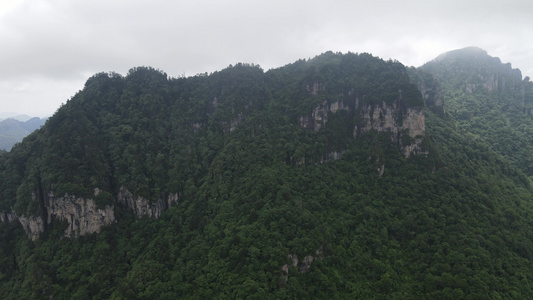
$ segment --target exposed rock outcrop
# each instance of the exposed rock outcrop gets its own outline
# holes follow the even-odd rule
[[[14,221],[18,220],[18,218],[13,210],[9,211],[11,212],[0,212],[0,221],[6,223],[10,223]]]
[[[239,113],[235,118],[229,121],[221,121],[220,124],[223,129],[223,133],[226,133],[234,131],[244,120],[245,119],[245,115],[241,113]]]
[[[329,153],[326,154],[323,160],[322,160],[317,163],[322,163],[330,161],[338,160],[339,159],[344,155],[345,151],[343,150],[341,151],[333,151]]]
[[[315,255],[308,255],[304,257],[303,261],[299,261],[297,254],[290,254],[287,256],[290,261],[290,264],[286,264],[281,267],[282,271],[285,275],[285,282],[288,282],[289,270],[292,266],[296,268],[298,273],[306,273],[310,270],[312,262],[316,260],[320,260],[323,259],[323,250],[321,246],[320,249],[316,250]]]
[[[328,101],[324,100],[320,105],[314,108],[310,114],[304,115],[299,117],[299,124],[303,127],[310,129],[316,132],[326,125],[328,121],[328,113],[336,113],[341,110],[349,111],[349,107],[345,105],[343,101],[337,101],[333,102],[328,105]]]
[[[49,204],[47,209],[49,222],[54,219],[61,221],[67,221],[69,225],[65,232],[65,236],[70,237],[77,237],[81,235],[90,234],[95,232],[99,232],[102,227],[114,223],[115,221],[114,207],[111,205],[107,205],[102,209],[97,208],[96,204],[93,199],[78,198],[74,196],[65,195],[62,197],[54,197],[51,193],[49,196]]]
[[[353,94],[348,95],[348,99],[338,100],[331,103],[325,100],[310,113],[299,117],[299,124],[303,127],[317,132],[323,127],[327,125],[328,119],[328,114],[334,114],[340,111],[345,111],[349,112],[346,116],[352,119],[346,121],[353,124],[353,137],[357,138],[362,134],[372,131],[389,134],[392,143],[397,144],[399,149],[406,158],[413,154],[427,154],[422,145],[425,135],[425,118],[423,106],[414,106],[412,107],[401,105],[402,100],[402,92],[399,90],[397,99],[391,103],[383,101],[380,103],[369,103]]]
[[[519,83],[522,81],[522,76],[520,70],[512,68],[510,64],[501,64],[500,60],[493,57],[495,66],[491,69],[484,70],[471,79],[464,83],[464,88],[467,93],[474,93],[480,90],[484,90],[489,93],[502,92],[509,92],[514,93],[522,88]]]
[[[27,235],[32,240],[36,240],[49,224],[54,221],[66,221],[69,226],[65,229],[64,236],[72,238],[91,233],[99,232],[102,227],[111,224],[115,222],[114,207],[107,204],[103,209],[97,208],[93,199],[87,199],[66,194],[62,197],[55,197],[51,192],[46,199],[46,215],[32,216],[17,216],[14,211],[8,213],[4,212],[0,214],[0,221],[7,222],[19,221]]]
[[[67,222],[68,226],[64,232],[64,237],[74,238],[84,235],[99,232],[101,228],[116,222],[116,219],[113,205],[107,205],[102,208],[98,207],[93,199],[89,199],[66,194],[61,197],[57,197],[50,192],[45,199],[45,214],[37,216],[17,216],[13,210],[9,212],[0,212],[0,221],[5,222],[11,222],[18,221],[30,239],[35,240],[46,230],[47,226],[54,221]],[[178,194],[170,194],[167,199],[160,199],[157,201],[151,201],[141,197],[136,197],[124,187],[122,187],[117,197],[118,203],[134,213],[139,218],[145,216],[152,218],[157,218],[174,203],[178,204]],[[98,196],[99,190],[95,188],[95,197]]]
[[[317,81],[314,82],[310,84],[306,84],[306,89],[310,94],[314,96],[318,95],[318,93],[319,91],[324,89],[324,86]]]
[[[18,219],[28,237],[33,241],[37,239],[44,230],[44,221],[42,217],[32,216],[27,217],[25,216],[19,216]]]
[[[425,117],[423,107],[417,107],[402,109],[398,106],[396,101],[391,106],[382,101],[382,105],[370,104],[361,104],[360,113],[362,115],[361,122],[354,127],[353,135],[355,139],[360,134],[372,131],[388,133],[393,143],[397,143],[400,150],[406,158],[413,154],[428,154],[421,145],[425,136]]]
[[[138,218],[145,216],[152,218],[157,218],[174,203],[177,204],[178,202],[178,194],[170,194],[167,199],[160,199],[156,201],[151,201],[140,196],[136,196],[131,193],[128,189],[122,186],[117,197],[118,203],[134,213]]]

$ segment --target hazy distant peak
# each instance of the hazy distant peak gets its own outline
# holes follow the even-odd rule
[[[472,46],[473,47],[468,47],[460,49],[449,51],[442,54],[435,58],[434,61],[442,61],[446,59],[453,59],[459,57],[487,57],[489,56],[487,52],[481,48]]]
[[[10,118],[12,118],[16,120],[18,120],[24,122],[25,122],[31,119],[33,117],[23,114],[19,115],[17,115]]]
[[[25,122],[31,119],[33,117],[23,114],[21,114],[9,112],[4,112],[6,113],[0,113],[0,120],[11,119],[17,120],[23,122]]]
[[[17,120],[16,118],[11,117],[0,121],[0,150],[10,150],[12,146],[16,143],[20,142],[23,138],[42,126],[46,122],[46,118],[40,119],[42,118],[35,117],[31,118],[29,117],[24,121]]]

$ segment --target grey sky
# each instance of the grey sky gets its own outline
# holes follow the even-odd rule
[[[130,68],[143,65],[157,68],[174,77],[216,71],[238,62],[259,63],[265,70],[287,64],[301,58],[310,58],[328,50],[346,52],[368,52],[385,59],[396,59],[408,66],[418,66],[447,51],[470,46],[477,46],[522,70],[523,75],[533,77],[533,3],[529,0],[460,0],[398,0],[394,1],[374,0],[370,1],[260,0],[191,0],[187,1],[139,0],[0,0],[0,112],[10,111],[37,116],[52,115],[58,107],[80,90],[88,77],[100,71],[115,71],[125,75]]]

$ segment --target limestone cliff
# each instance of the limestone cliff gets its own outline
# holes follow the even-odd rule
[[[329,102],[326,98],[308,114],[300,116],[298,120],[301,126],[317,132],[323,127],[327,125],[329,114],[335,114],[341,111],[346,111],[347,123],[353,125],[353,137],[357,138],[362,134],[373,131],[380,133],[385,133],[389,135],[392,143],[396,144],[406,158],[413,154],[428,154],[422,145],[425,135],[425,123],[424,106],[409,106],[402,103],[405,100],[400,89],[395,100],[391,102],[382,101],[378,103],[366,101],[364,97],[359,97],[355,92],[351,92],[346,95],[339,95],[340,100]],[[312,95],[316,97],[316,89],[312,89]]]
[[[112,224],[116,221],[114,205],[107,205],[102,208],[98,208],[94,200],[67,194],[60,197],[55,196],[52,192],[45,197],[44,206],[44,214],[37,216],[17,216],[13,210],[9,212],[0,212],[0,221],[8,223],[18,221],[30,239],[35,240],[40,236],[53,221],[66,222],[68,225],[64,232],[64,237],[75,238],[83,235],[100,232],[102,227]],[[170,194],[167,199],[160,199],[153,202],[147,199],[140,197],[136,197],[132,194],[124,187],[122,187],[117,197],[117,202],[128,210],[132,211],[138,218],[145,216],[152,218],[157,218],[174,203],[178,203],[178,198],[177,194]],[[95,197],[98,196],[99,190],[95,188]]]
[[[117,199],[118,203],[124,207],[131,211],[139,218],[145,216],[152,218],[157,218],[174,203],[177,204],[178,202],[178,194],[171,194],[165,199],[160,199],[156,201],[151,201],[140,196],[136,196],[129,192],[128,189],[123,186],[120,189]]]
[[[10,213],[3,213],[2,221],[7,222],[18,220],[26,233],[30,239],[35,240],[46,230],[47,225],[54,221],[67,222],[68,226],[65,230],[64,235],[71,238],[100,231],[101,227],[111,224],[115,222],[114,207],[108,205],[101,209],[97,208],[93,199],[88,199],[66,194],[60,197],[56,197],[50,192],[46,198],[44,207],[45,215],[33,216],[17,216],[13,211]]]
[[[111,224],[115,222],[114,207],[109,205],[107,205],[102,209],[97,208],[93,199],[78,198],[74,196],[70,196],[66,194],[62,197],[55,197],[52,193],[49,196],[49,204],[47,208],[48,218],[49,222],[54,219],[68,222],[68,227],[65,231],[65,236],[70,237],[77,237],[81,235],[90,234],[95,232],[99,232],[102,227]]]
[[[37,239],[44,230],[45,226],[44,221],[42,217],[32,216],[19,216],[18,219],[24,230],[27,236],[33,241]]]
[[[425,116],[423,107],[414,107],[400,108],[398,100],[391,105],[384,102],[380,104],[368,104],[364,103],[357,109],[360,111],[361,121],[356,124],[353,131],[354,138],[363,133],[372,131],[388,133],[392,142],[397,144],[399,149],[406,158],[413,154],[428,154],[422,147],[422,143],[425,136]]]

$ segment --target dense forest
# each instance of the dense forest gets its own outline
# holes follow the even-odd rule
[[[240,63],[212,73],[173,79],[163,72],[149,67],[132,68],[127,75],[100,72],[89,79],[83,89],[57,110],[44,126],[0,156],[0,299],[88,299],[265,298],[460,299],[524,299],[533,298],[533,173],[532,130],[533,84],[516,70],[479,49],[470,48],[450,52],[417,69],[363,54],[329,52],[267,71],[256,65]],[[98,209],[112,208],[115,220],[92,233],[66,236],[76,217],[61,218],[55,205],[63,195],[81,208],[77,199],[91,199]],[[151,203],[177,196],[158,217],[137,213],[120,200],[126,188],[137,199],[149,199]],[[23,224],[29,219],[42,221],[35,239]]]

